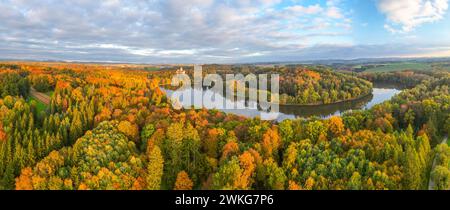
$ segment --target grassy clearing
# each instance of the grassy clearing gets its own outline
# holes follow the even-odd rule
[[[145,67],[144,70],[147,71],[158,71],[162,69],[158,67],[157,67]]]
[[[430,65],[432,64],[424,63],[388,63],[390,64],[385,64],[382,66],[371,68],[366,70],[366,72],[391,72],[395,71],[412,70],[431,70],[434,68]]]
[[[50,92],[46,92],[45,94],[51,97],[54,95],[54,91],[48,91]]]
[[[36,97],[30,96],[28,100],[28,103],[32,103],[34,101],[36,105],[37,111],[39,113],[43,111],[46,111],[47,107],[47,105],[40,101],[35,98]]]

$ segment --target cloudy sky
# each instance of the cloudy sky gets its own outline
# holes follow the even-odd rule
[[[0,59],[23,59],[120,62],[163,63],[222,63],[276,61],[293,61],[323,59],[347,59],[377,57],[417,57],[450,56],[450,15],[448,11],[448,0],[122,0],[0,0]]]

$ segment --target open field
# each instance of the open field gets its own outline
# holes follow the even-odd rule
[[[408,62],[404,63],[398,63],[382,64],[382,65],[367,69],[365,72],[391,72],[395,71],[412,70],[433,70],[433,66],[431,64],[427,63],[421,63]]]

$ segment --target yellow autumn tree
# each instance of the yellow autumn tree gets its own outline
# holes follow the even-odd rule
[[[334,116],[330,118],[328,123],[329,129],[329,130],[332,134],[332,135],[336,136],[340,136],[345,130],[345,127],[342,118],[338,116]]]
[[[128,121],[121,121],[118,126],[118,130],[124,134],[131,140],[136,142],[138,140],[139,136],[139,127],[138,129],[137,125],[133,124]]]
[[[163,174],[164,160],[159,147],[155,145],[149,155],[149,161],[147,167],[147,175],[146,179],[147,185],[147,189],[152,190],[159,190],[161,185],[161,179]]]
[[[307,190],[312,190],[315,184],[315,180],[311,177],[310,177],[306,180],[305,187],[303,187]]]

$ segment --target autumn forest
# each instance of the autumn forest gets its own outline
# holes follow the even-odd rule
[[[199,109],[173,110],[169,97],[159,86],[169,84],[178,67],[152,68],[138,65],[25,62],[5,62],[0,64],[0,189],[11,190],[198,190],[206,189],[225,190],[404,190],[450,189],[450,149],[447,140],[450,129],[450,73],[446,71],[351,72],[320,65],[287,65],[271,66],[239,65],[235,66],[208,65],[205,72],[254,74],[273,73],[280,74],[280,103],[294,105],[322,105],[354,100],[371,94],[375,83],[391,83],[404,86],[403,90],[391,99],[367,109],[351,110],[340,115],[324,118],[316,116],[278,121],[268,121],[255,117],[246,117],[217,110]],[[185,66],[189,75],[193,66]]]

